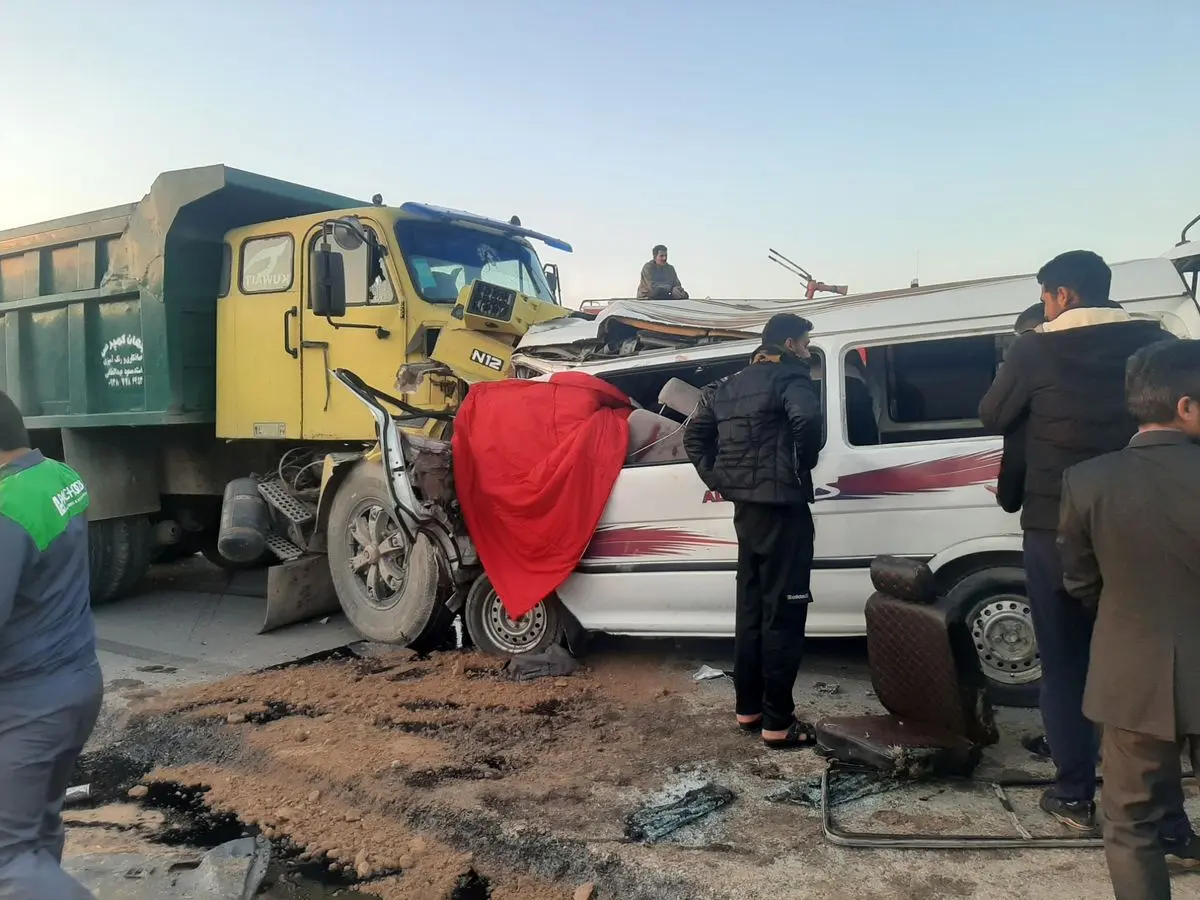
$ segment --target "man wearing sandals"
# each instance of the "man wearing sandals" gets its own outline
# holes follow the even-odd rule
[[[734,673],[737,721],[745,731],[760,731],[765,745],[780,750],[813,743],[812,727],[794,718],[793,689],[801,661],[809,603],[814,534],[810,505],[814,498],[811,471],[816,465],[822,438],[820,394],[811,377],[808,346],[812,323],[793,314],[778,314],[769,320],[748,367],[708,389],[685,432],[685,450],[706,485],[734,504],[734,524],[739,542]]]

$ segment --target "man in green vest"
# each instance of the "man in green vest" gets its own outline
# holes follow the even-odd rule
[[[93,895],[60,868],[64,837],[60,811],[77,760],[94,727],[101,706],[103,685],[95,648],[94,624],[89,604],[88,493],[76,472],[33,449],[19,410],[8,396],[0,391],[0,900],[94,900]]]

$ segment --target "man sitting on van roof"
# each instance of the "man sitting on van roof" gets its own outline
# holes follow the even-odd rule
[[[688,294],[681,284],[674,267],[667,262],[668,256],[667,246],[659,244],[653,248],[652,259],[643,266],[636,295],[638,299],[667,300],[671,299],[680,300],[688,298]]]

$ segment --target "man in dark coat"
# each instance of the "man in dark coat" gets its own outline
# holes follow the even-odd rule
[[[1172,341],[1142,349],[1129,361],[1127,400],[1140,428],[1126,449],[1069,468],[1064,476],[1059,534],[1065,587],[1076,600],[1098,609],[1083,708],[1089,719],[1103,726],[1103,811],[1106,853],[1117,900],[1169,900],[1171,892],[1164,850],[1186,862],[1200,863],[1200,842],[1193,836],[1187,846],[1163,848],[1160,838],[1164,822],[1175,816],[1182,798],[1180,745],[1186,745],[1195,771],[1200,767],[1200,522],[1200,341]]]
[[[1042,666],[1041,709],[1048,742],[1056,767],[1056,784],[1041,797],[1041,808],[1066,826],[1085,831],[1095,830],[1095,792],[1096,730],[1081,711],[1093,621],[1092,614],[1064,594],[1056,534],[1063,471],[1072,465],[1124,447],[1137,428],[1124,403],[1124,378],[1127,359],[1140,348],[1170,336],[1155,322],[1134,319],[1110,299],[1111,270],[1099,256],[1089,251],[1070,251],[1051,260],[1038,273],[1046,321],[1041,330],[1018,336],[980,407],[980,419],[989,428],[1006,436],[1025,423],[1027,456],[1021,514],[1028,593]]]
[[[812,743],[812,727],[795,719],[793,689],[801,661],[809,602],[814,529],[810,506],[814,498],[811,471],[816,465],[822,440],[821,395],[811,376],[808,345],[811,322],[792,314],[778,314],[768,322],[749,366],[707,390],[685,433],[685,450],[706,485],[734,503],[734,523],[739,542],[734,675],[737,719],[745,731],[759,731],[768,747],[783,749]]]

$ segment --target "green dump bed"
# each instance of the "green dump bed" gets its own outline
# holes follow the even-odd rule
[[[156,179],[149,193],[138,203],[0,232],[0,388],[16,401],[31,428],[90,427],[110,425],[153,425],[213,421],[215,411],[215,315],[223,265],[222,236],[230,229],[264,221],[365,205],[360,201],[219,165],[164,173]]]

